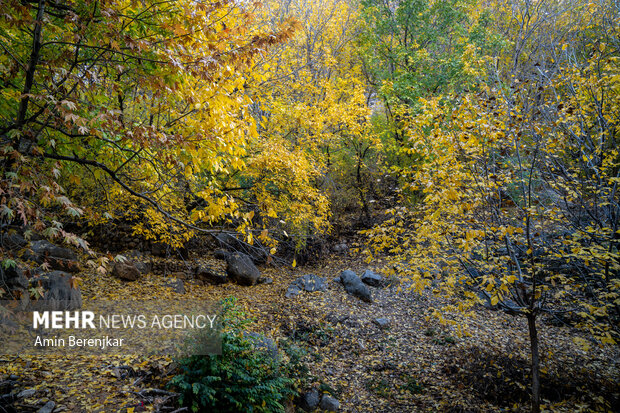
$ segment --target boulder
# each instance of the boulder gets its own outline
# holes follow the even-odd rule
[[[313,389],[303,394],[300,398],[299,405],[300,409],[301,408],[305,411],[309,412],[313,411],[318,407],[320,399],[319,393],[317,389]]]
[[[77,272],[81,270],[79,263],[77,261],[77,255],[70,249],[55,245],[46,240],[39,240],[31,243],[30,248],[24,255],[23,258],[27,260],[33,261],[39,264],[47,263],[51,269],[72,272]]]
[[[219,249],[214,252],[214,258],[216,259],[223,260],[227,261],[229,258],[231,254],[231,253],[227,251],[222,249]]]
[[[235,252],[230,255],[227,261],[227,273],[229,278],[240,285],[248,286],[255,285],[260,276],[260,272],[259,271],[250,257],[240,252]]]
[[[125,281],[134,281],[140,278],[141,274],[137,267],[132,263],[128,261],[120,262],[122,261],[116,261],[113,267],[111,274],[115,277]]]
[[[6,286],[8,289],[10,291],[18,289],[25,290],[28,288],[28,280],[24,274],[23,270],[16,263],[16,265],[9,267],[5,269],[0,267],[0,288]]]
[[[147,257],[141,252],[137,250],[129,250],[122,254],[123,256],[139,270],[141,274],[146,274],[152,272],[152,264],[151,259]]]
[[[287,298],[291,298],[300,294],[304,291],[308,292],[321,291],[325,291],[327,288],[327,284],[325,279],[317,276],[313,274],[306,274],[306,275],[299,277],[290,284],[285,295]]]
[[[226,274],[220,272],[206,265],[200,264],[195,267],[195,279],[207,284],[218,285],[228,282]]]
[[[39,283],[43,289],[43,294],[41,298],[34,303],[41,305],[50,310],[74,310],[82,307],[81,289],[72,287],[72,275],[68,273],[60,271],[53,271],[51,272],[42,274],[32,279],[31,282]]]
[[[334,412],[338,411],[340,407],[339,402],[338,400],[333,397],[328,395],[324,395],[322,398],[319,406],[321,410],[330,412]]]
[[[340,273],[339,278],[345,289],[348,293],[357,297],[366,302],[372,302],[371,293],[369,289],[353,271],[349,270],[345,270]]]
[[[370,286],[375,287],[381,287],[383,283],[383,279],[382,276],[370,270],[365,270],[361,277],[362,282]]]
[[[0,246],[1,246],[9,250],[14,250],[22,248],[26,246],[27,242],[21,234],[15,233],[10,234],[2,234],[0,237]]]
[[[260,277],[257,282],[257,284],[263,284],[268,285],[273,283],[273,279],[268,277]]]

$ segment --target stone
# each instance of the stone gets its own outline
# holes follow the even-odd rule
[[[334,252],[338,253],[343,254],[347,253],[349,250],[349,248],[347,244],[345,243],[340,243],[342,244],[338,244],[333,247]]]
[[[16,233],[10,234],[2,234],[0,237],[0,246],[10,250],[14,250],[22,248],[26,246],[27,242],[24,237],[20,234]]]
[[[48,401],[45,405],[38,410],[37,413],[52,413],[55,407],[56,406],[54,401]]]
[[[377,325],[379,328],[384,329],[389,327],[390,325],[390,320],[386,318],[377,318],[373,320],[373,323]]]
[[[79,309],[82,305],[82,297],[79,287],[74,288],[72,281],[73,276],[68,273],[60,271],[54,271],[41,274],[31,279],[31,284],[36,285],[39,283],[43,289],[43,294],[40,299],[32,302],[33,305],[43,307],[47,310],[74,310]]]
[[[309,412],[314,410],[319,406],[320,397],[317,389],[312,389],[302,395],[300,399],[299,406],[305,411]]]
[[[263,284],[268,285],[273,283],[275,281],[271,278],[267,277],[260,277],[258,281],[256,282],[259,284]]]
[[[302,289],[297,285],[295,284],[291,284],[288,288],[286,294],[285,292],[285,297],[288,298],[292,298],[302,293]]]
[[[229,258],[231,254],[231,253],[227,251],[222,249],[219,249],[214,252],[214,258],[216,259],[223,260],[227,261]]]
[[[345,270],[340,273],[340,281],[343,285],[346,291],[350,294],[357,297],[366,302],[372,302],[372,298],[371,293],[369,289],[353,271],[349,270]]]
[[[198,280],[208,284],[217,285],[223,284],[229,281],[226,274],[220,272],[206,265],[201,264],[196,266],[195,271],[195,278]]]
[[[33,397],[36,392],[36,390],[34,389],[25,389],[18,393],[16,397],[19,399]]]
[[[299,277],[292,282],[289,286],[285,295],[288,299],[296,296],[300,294],[304,291],[309,292],[321,291],[325,291],[327,288],[326,280],[313,274],[306,274],[306,275]]]
[[[179,279],[172,279],[174,280],[170,280],[164,284],[165,286],[170,288],[175,292],[179,294],[185,294],[186,291],[184,285],[183,281]]]
[[[244,337],[251,343],[256,350],[262,351],[266,353],[272,358],[277,359],[279,355],[277,345],[274,340],[261,334],[256,333],[252,332],[243,332]]]
[[[25,290],[28,288],[28,280],[20,266],[16,264],[5,269],[0,267],[0,286],[6,286],[10,291],[18,289]]]
[[[382,276],[370,270],[365,270],[361,277],[362,282],[370,286],[375,287],[381,287],[383,283],[383,279]]]
[[[250,257],[245,254],[238,252],[236,252],[231,254],[227,261],[227,273],[230,279],[240,285],[248,286],[255,285],[260,276],[260,272]]]
[[[140,278],[141,274],[137,267],[132,263],[128,261],[120,262],[122,261],[116,261],[113,267],[111,274],[115,277],[125,281],[135,281]]]
[[[81,268],[77,260],[77,255],[71,249],[60,247],[45,240],[39,240],[31,243],[30,248],[24,254],[23,259],[33,261],[39,264],[47,263],[50,269],[71,272],[79,272]]]
[[[71,250],[67,248],[57,246],[45,240],[39,240],[31,243],[31,249],[35,254],[54,257],[59,258],[70,260],[77,260],[77,255]]]
[[[151,259],[147,258],[141,251],[135,250],[129,250],[122,254],[122,255],[139,270],[141,274],[146,274],[152,272],[152,264]]]
[[[336,412],[339,410],[340,406],[339,401],[333,397],[328,395],[324,395],[322,398],[319,406],[321,410],[331,412]]]

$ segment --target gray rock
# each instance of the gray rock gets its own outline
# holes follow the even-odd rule
[[[340,406],[339,401],[333,397],[328,395],[324,395],[321,400],[320,405],[320,409],[326,411],[331,412],[335,412],[339,410]]]
[[[71,250],[67,248],[57,246],[45,240],[39,240],[31,243],[31,249],[35,254],[65,259],[70,260],[77,260],[77,255]]]
[[[260,277],[257,282],[259,284],[267,284],[265,285],[271,284],[273,283],[273,279],[268,277]]]
[[[175,279],[177,280],[171,280],[164,284],[165,286],[170,288],[175,292],[179,294],[185,294],[186,291],[184,285],[183,281],[179,279]]]
[[[25,260],[33,261],[39,264],[47,263],[51,269],[70,272],[79,272],[81,268],[77,260],[77,255],[70,249],[55,245],[45,240],[39,240],[31,243],[30,249],[25,252],[23,256]]]
[[[305,290],[307,292],[324,291],[327,289],[327,284],[325,279],[321,277],[317,276],[313,274],[306,274],[306,275],[299,277],[292,282],[289,286],[287,291],[285,295],[288,299],[298,295]]]
[[[223,273],[206,265],[199,264],[201,265],[196,266],[195,273],[195,278],[205,283],[215,285],[219,285],[228,282],[227,276]]]
[[[19,399],[32,397],[36,392],[36,390],[34,389],[26,389],[18,393],[16,397]]]
[[[258,350],[263,351],[271,357],[275,359],[278,358],[278,349],[277,345],[273,339],[264,336],[264,335],[252,332],[244,332],[243,334],[246,339],[251,342],[254,348]]]
[[[312,389],[302,395],[300,399],[299,406],[304,410],[309,412],[314,410],[319,406],[320,397],[317,389]]]
[[[390,320],[386,318],[377,318],[373,320],[373,323],[377,325],[379,328],[384,329],[389,327],[390,325]]]
[[[27,242],[21,234],[16,233],[12,234],[2,234],[0,237],[0,245],[5,248],[11,250],[23,248],[27,245]]]
[[[117,261],[114,265],[111,274],[115,277],[127,281],[134,281],[140,278],[141,274],[138,268],[132,263],[128,261],[123,262]]]
[[[45,405],[38,410],[37,413],[52,413],[55,407],[55,402],[51,401],[48,401]]]
[[[363,282],[368,285],[374,287],[381,287],[383,283],[383,277],[380,275],[370,270],[365,270],[361,277],[360,277],[362,281]]]
[[[19,265],[15,265],[5,269],[0,267],[0,288],[6,286],[9,290],[13,290],[17,289],[26,290],[28,287],[28,280]]]
[[[216,259],[223,260],[227,261],[229,258],[231,254],[231,253],[227,251],[222,249],[219,249],[214,252],[214,258]]]
[[[317,276],[313,274],[307,274],[303,276],[298,278],[293,282],[305,291],[309,292],[320,291],[325,291],[327,288],[326,280],[324,278]]]
[[[79,309],[82,305],[82,300],[80,288],[73,288],[71,284],[72,275],[61,271],[53,271],[51,272],[42,274],[31,279],[31,283],[36,284],[40,283],[43,289],[43,295],[39,300],[31,302],[34,305],[41,306],[48,310],[72,310]]]
[[[143,253],[137,250],[129,250],[122,254],[123,256],[139,270],[141,274],[146,274],[152,272],[152,263],[150,258],[145,257]]]
[[[345,289],[348,293],[357,297],[366,302],[372,302],[372,298],[371,293],[369,289],[354,272],[349,270],[345,270],[340,273],[340,280],[343,285]]]
[[[298,285],[294,284],[290,284],[288,288],[286,294],[285,292],[285,297],[288,298],[292,298],[302,293],[302,290]]]
[[[340,243],[342,244],[338,244],[333,247],[334,252],[343,254],[348,252],[349,250],[349,248],[347,244],[345,243]]]
[[[232,280],[240,285],[248,286],[255,285],[260,276],[260,272],[259,271],[250,257],[240,252],[236,252],[231,254],[227,261],[227,273],[231,280]]]

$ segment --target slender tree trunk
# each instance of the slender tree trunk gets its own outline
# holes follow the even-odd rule
[[[536,323],[536,313],[531,313],[527,316],[531,348],[531,359],[532,381],[532,413],[540,413],[540,364]]]

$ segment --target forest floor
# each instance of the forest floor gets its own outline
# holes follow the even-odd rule
[[[468,325],[467,335],[459,337],[453,327],[440,325],[432,313],[447,303],[430,292],[420,294],[407,290],[405,284],[382,289],[372,288],[373,303],[365,303],[348,294],[332,279],[342,270],[351,269],[359,273],[370,267],[355,257],[333,256],[316,266],[297,268],[262,268],[263,276],[273,278],[273,283],[247,287],[230,284],[215,286],[194,285],[186,282],[186,294],[177,294],[164,285],[170,280],[162,275],[149,274],[135,282],[122,282],[108,275],[83,274],[82,292],[85,299],[149,299],[177,298],[203,300],[220,300],[227,297],[236,297],[247,313],[256,319],[253,329],[280,343],[284,340],[294,340],[308,351],[305,361],[308,365],[311,384],[338,397],[343,412],[409,412],[420,411],[473,412],[528,411],[529,344],[525,320],[481,308],[465,321],[460,314],[447,314],[448,318]],[[148,358],[132,355],[128,356],[35,357],[31,356],[4,357],[0,362],[0,375],[17,374],[25,388],[34,388],[38,392],[18,406],[25,411],[33,411],[48,399],[56,401],[56,411],[75,411],[124,412],[133,407],[140,412],[145,388],[165,388],[165,383],[174,372],[174,362],[168,358]],[[568,328],[540,322],[541,353],[543,358],[543,396],[545,407],[558,411],[591,411],[607,405],[607,411],[618,411],[620,360],[618,348],[600,348],[594,345],[586,352],[572,342],[577,333]],[[297,277],[309,273],[328,278],[329,289],[325,292],[303,293],[291,300],[284,297],[288,285]],[[390,319],[389,327],[382,329],[372,321],[377,318]]]

